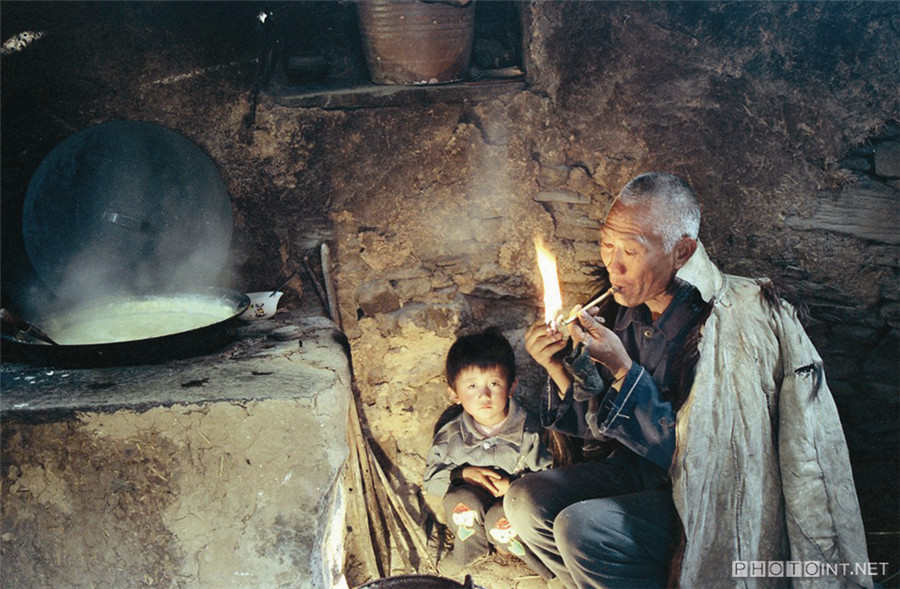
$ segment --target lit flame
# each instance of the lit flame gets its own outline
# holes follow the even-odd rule
[[[557,318],[562,309],[562,300],[557,273],[556,257],[548,250],[540,236],[536,236],[534,240],[538,264],[543,283],[543,299],[545,310],[545,321],[548,326],[555,327]]]

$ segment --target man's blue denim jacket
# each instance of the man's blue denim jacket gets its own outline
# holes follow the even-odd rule
[[[551,429],[588,440],[617,440],[628,449],[665,469],[669,469],[675,447],[675,425],[677,408],[673,408],[669,389],[673,380],[673,361],[682,348],[689,333],[702,315],[703,303],[696,288],[677,280],[673,301],[660,317],[653,322],[646,306],[620,309],[613,330],[620,338],[633,361],[632,366],[618,390],[611,386],[613,378],[606,368],[593,362],[584,346],[578,345],[563,362],[574,381],[561,400],[557,388],[549,381],[541,408],[542,423]]]

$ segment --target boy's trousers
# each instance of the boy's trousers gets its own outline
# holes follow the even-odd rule
[[[529,474],[513,482],[505,498],[506,514],[526,544],[568,589],[665,587],[673,548],[679,533],[678,519],[664,470],[633,454],[600,461],[579,463]]]
[[[442,500],[447,523],[455,537],[453,551],[446,558],[452,559],[457,566],[464,566],[472,563],[483,555],[487,555],[491,544],[500,552],[512,554],[520,558],[534,571],[546,579],[551,578],[552,574],[521,541],[504,514],[502,497],[495,497],[481,486],[466,484],[451,486]]]

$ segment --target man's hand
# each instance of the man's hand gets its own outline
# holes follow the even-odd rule
[[[508,478],[489,468],[474,466],[465,466],[461,473],[461,478],[467,483],[480,486],[490,492],[493,496],[498,497],[505,495],[510,483]]]
[[[546,324],[539,320],[532,324],[525,333],[525,349],[547,372],[549,376],[555,383],[559,389],[561,397],[571,384],[571,379],[560,359],[554,358],[555,354],[566,347],[567,343],[565,338],[558,332],[549,330]]]
[[[608,329],[600,319],[596,317],[597,309],[585,311],[576,307],[572,312],[577,312],[577,321],[571,325],[571,333],[574,343],[585,343],[591,357],[608,368],[612,373],[616,381],[620,380],[626,376],[633,363],[625,350],[621,341],[612,330]]]

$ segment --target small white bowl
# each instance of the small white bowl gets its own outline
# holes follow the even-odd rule
[[[250,300],[250,304],[248,308],[242,316],[243,319],[254,320],[258,320],[270,318],[276,313],[279,301],[281,297],[284,293],[280,291],[267,291],[263,292],[258,292],[246,293]]]

